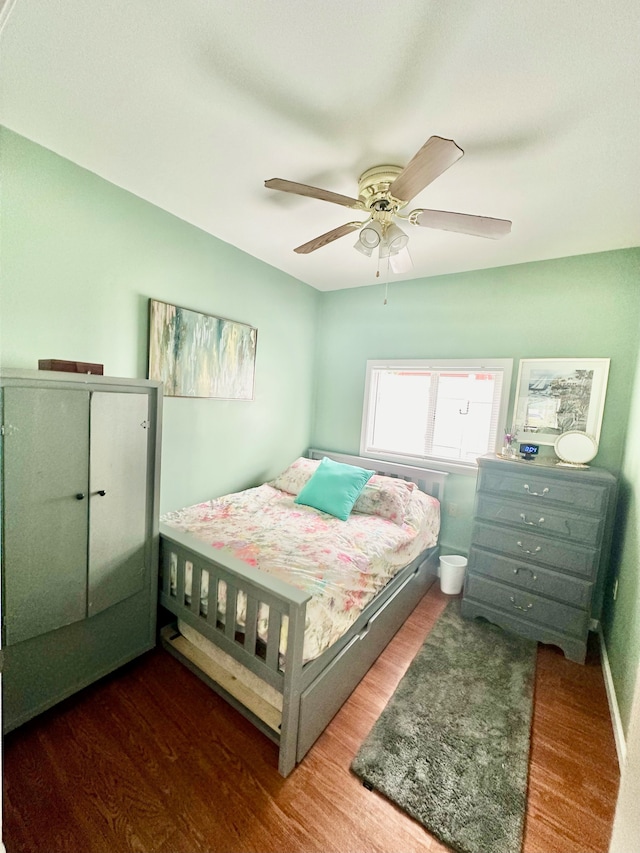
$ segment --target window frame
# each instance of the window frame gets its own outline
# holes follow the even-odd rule
[[[423,370],[431,370],[440,372],[468,370],[476,372],[502,372],[502,385],[497,417],[497,423],[507,426],[513,369],[513,359],[495,358],[469,358],[465,359],[399,359],[367,360],[366,365],[365,384],[361,425],[360,452],[361,457],[383,460],[456,473],[475,475],[478,467],[477,462],[465,462],[458,460],[448,460],[437,457],[425,456],[415,456],[391,453],[383,454],[367,450],[369,431],[369,417],[372,411],[372,401],[371,397],[373,372],[378,369],[400,370],[404,369]],[[501,446],[503,437],[499,427],[496,431],[496,444],[493,450],[497,452]],[[490,447],[487,452],[492,452]]]

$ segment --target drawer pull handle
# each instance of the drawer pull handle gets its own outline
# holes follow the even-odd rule
[[[518,575],[520,571],[526,571],[530,572],[533,581],[537,581],[537,576],[530,568],[526,567],[517,567],[513,569],[513,573],[514,575]]]
[[[520,513],[520,517],[524,524],[531,526],[541,526],[544,522],[544,518],[542,517],[539,518],[538,522],[531,521],[527,521],[525,513]]]
[[[536,546],[536,547],[533,551],[525,548],[524,547],[521,541],[517,541],[517,546],[521,548],[526,554],[532,555],[537,553],[541,551],[541,546]]]
[[[531,495],[536,496],[545,496],[549,491],[548,487],[543,488],[542,492],[531,491],[529,484],[524,484],[523,489]]]
[[[510,596],[510,600],[512,603],[515,609],[526,612],[532,609],[533,605],[534,604],[530,602],[526,607],[519,605],[515,602],[515,598],[512,596]]]

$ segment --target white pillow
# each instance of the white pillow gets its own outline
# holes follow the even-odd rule
[[[364,514],[376,515],[390,520],[399,525],[404,523],[406,510],[412,493],[416,487],[415,483],[375,474],[369,481],[356,501],[352,511]]]
[[[283,472],[267,484],[290,494],[297,495],[315,472],[321,460],[313,460],[301,457],[296,460]]]

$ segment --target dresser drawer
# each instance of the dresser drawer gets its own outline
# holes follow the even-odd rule
[[[593,583],[572,576],[548,570],[530,563],[501,556],[473,547],[470,552],[468,569],[470,573],[476,572],[496,581],[503,582],[528,591],[553,598],[576,607],[589,610],[590,606]]]
[[[520,590],[493,581],[476,574],[469,574],[467,578],[464,597],[480,602],[509,613],[524,616],[527,620],[563,633],[582,638],[588,629],[589,612],[536,595],[528,591]]]
[[[542,474],[537,474],[531,468],[518,473],[480,468],[478,485],[480,490],[498,493],[504,496],[511,495],[532,502],[538,509],[551,502],[581,512],[589,512],[600,515],[607,504],[608,486],[591,483],[565,480]]]
[[[537,505],[532,507],[531,502],[508,501],[479,492],[476,504],[476,516],[490,522],[494,521],[511,525],[523,531],[538,532],[548,536],[559,536],[589,546],[597,547],[601,542],[604,520],[569,513],[550,504],[545,506]]]
[[[580,547],[572,543],[548,538],[538,534],[531,534],[496,525],[492,525],[478,521],[473,525],[472,544],[532,563],[579,575],[587,579],[591,579],[595,576],[600,552],[596,549]]]

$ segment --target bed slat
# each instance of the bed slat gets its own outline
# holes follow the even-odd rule
[[[185,603],[185,587],[186,561],[183,555],[178,554],[177,574],[175,594],[178,601],[179,601],[182,607]]]
[[[251,654],[255,654],[257,634],[257,623],[259,602],[254,597],[250,597],[247,602],[247,607],[245,633],[244,644],[245,650]]]
[[[279,651],[282,617],[280,612],[274,608],[269,608],[269,617],[266,656],[266,664],[271,669],[279,670]]]
[[[202,568],[197,564],[192,564],[192,586],[190,608],[191,610],[196,616],[200,614],[200,600],[202,577]]]

